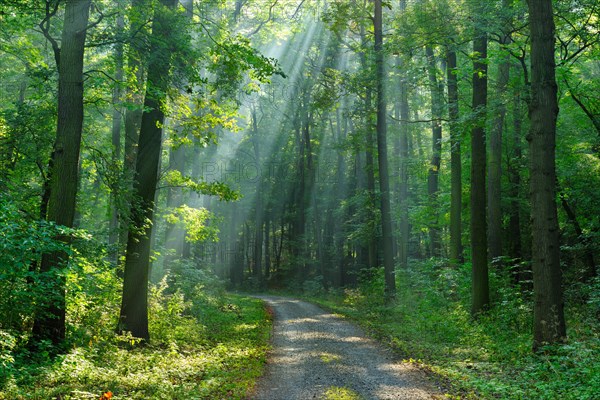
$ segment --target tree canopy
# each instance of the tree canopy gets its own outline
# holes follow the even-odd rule
[[[595,0],[179,0],[8,0],[0,4],[0,354],[0,384],[9,386],[30,353],[56,356],[103,336],[149,344],[178,327],[157,325],[152,309],[181,295],[182,319],[197,299],[225,298],[224,291],[281,291],[315,297],[333,297],[374,317],[383,328],[387,311],[402,324],[417,324],[408,313],[425,308],[431,317],[448,313],[454,326],[467,332],[486,326],[512,330],[522,341],[499,344],[508,348],[504,360],[526,354],[536,366],[544,355],[562,354],[573,363],[580,354],[567,346],[582,346],[590,358],[597,354],[600,281],[596,264],[600,247],[599,179],[600,175],[600,7]],[[600,382],[596,365],[581,373],[591,386]]]

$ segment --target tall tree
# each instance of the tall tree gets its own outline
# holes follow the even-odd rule
[[[473,93],[472,104],[475,120],[471,135],[471,179],[470,200],[471,218],[470,222],[472,265],[472,314],[476,315],[484,310],[489,304],[489,293],[486,224],[486,158],[485,129],[487,101],[487,34],[483,26],[483,17],[485,13],[485,7],[481,1],[476,1],[474,10],[473,72]]]
[[[263,229],[264,225],[264,214],[263,187],[262,176],[257,176],[255,200],[254,242],[253,263],[254,267],[253,272],[258,284],[262,285],[263,281],[262,266],[264,233]],[[260,151],[259,134],[256,105],[254,103],[251,110],[251,134],[250,136],[254,152],[254,158],[256,165],[260,165]]]
[[[91,0],[68,0],[65,4],[64,22],[60,50],[55,52],[59,72],[58,91],[58,108],[57,131],[51,162],[47,219],[63,226],[72,227],[75,213],[79,161],[84,112],[83,105],[83,70],[84,48],[87,32]],[[69,258],[63,251],[43,255],[40,272],[47,273],[48,285],[50,289],[44,303],[40,305],[34,324],[33,333],[37,340],[49,340],[55,343],[61,343],[65,337],[66,302],[65,297],[65,277],[59,270]],[[60,239],[67,241],[69,239],[64,237]]]
[[[374,12],[375,57],[376,71],[377,101],[377,139],[380,197],[380,203],[382,230],[382,235],[383,257],[385,276],[385,295],[387,299],[394,299],[396,292],[394,266],[392,228],[391,219],[388,161],[387,153],[386,112],[386,105],[384,87],[385,72],[384,67],[383,41],[382,20],[382,0],[374,0],[375,5]]]
[[[368,199],[367,206],[369,219],[372,221],[376,219],[375,215],[376,209],[374,209],[376,203],[375,186],[374,147],[373,129],[375,128],[375,124],[373,120],[373,108],[372,104],[373,92],[372,84],[365,84],[365,91],[364,110],[365,116],[366,138],[365,164],[366,176],[366,186]],[[368,239],[368,244],[367,251],[364,255],[365,263],[367,268],[373,268],[377,267],[378,259],[378,248],[381,244],[375,229],[370,229],[371,233]],[[366,48],[368,43],[365,27],[361,25],[360,34],[363,49],[359,54],[361,66],[365,71],[369,70],[369,65]]]
[[[129,332],[136,338],[149,340],[148,321],[148,305],[147,301],[152,223],[154,208],[154,202],[161,149],[162,126],[165,118],[164,105],[167,99],[166,93],[169,85],[172,54],[171,37],[176,20],[174,10],[178,0],[161,0],[154,10],[148,68],[147,85],[140,132],[134,180],[134,194],[136,198],[132,206],[132,222],[134,226],[129,229],[127,242],[121,310],[117,331],[122,332]]]
[[[531,42],[531,101],[529,107],[530,127],[528,136],[530,159],[530,187],[532,234],[532,260],[534,295],[534,322],[533,349],[537,350],[546,343],[553,343],[563,340],[566,336],[561,281],[559,234],[556,201],[556,177],[555,166],[556,122],[559,111],[557,97],[557,85],[555,77],[555,27],[553,19],[552,0],[528,0],[530,36]]]
[[[507,249],[509,257],[519,261],[523,258],[521,230],[521,217],[520,212],[521,208],[520,199],[521,177],[522,143],[522,122],[524,115],[522,103],[521,87],[514,87],[512,95],[512,107],[513,133],[510,142],[510,156],[508,159],[507,167],[509,184],[508,195],[510,199],[509,215],[507,241]],[[522,266],[513,275],[512,280],[516,283],[524,280]],[[518,67],[513,64],[513,70],[518,74]]]
[[[121,104],[122,100],[122,90],[121,85],[124,75],[124,48],[123,44],[120,40],[115,46],[115,80],[117,81],[113,90],[113,94],[112,133],[111,137],[112,145],[112,161],[116,165],[121,156],[121,130],[123,109]],[[118,201],[119,197],[116,182],[113,183],[111,202],[111,217],[109,231],[109,244],[112,248],[111,261],[117,266],[119,253],[118,248],[119,231],[118,230],[119,221],[118,208]],[[124,29],[124,18],[122,14],[117,17],[117,35],[122,36]]]
[[[400,212],[399,221],[399,249],[398,253],[400,266],[405,267],[409,266],[408,265],[409,221],[408,190],[408,138],[409,132],[408,121],[410,117],[409,98],[408,94],[409,88],[408,79],[409,73],[405,71],[399,79],[399,88],[397,116],[400,120],[400,129],[398,141],[399,159],[399,173],[398,196]],[[402,13],[406,13],[406,0],[400,0],[399,4],[399,8]],[[402,67],[399,62],[398,67]],[[406,68],[407,62],[404,62]]]
[[[448,101],[448,112],[450,123],[450,148],[451,189],[450,230],[450,241],[449,258],[451,263],[455,265],[462,261],[462,183],[461,142],[461,137],[458,125],[459,112],[458,95],[457,64],[457,57],[454,49],[451,44],[447,49],[447,79]]]
[[[439,189],[439,172],[441,164],[442,130],[442,126],[441,122],[443,105],[443,86],[442,81],[438,79],[437,66],[433,46],[427,45],[425,50],[427,59],[428,69],[428,74],[431,96],[431,111],[432,121],[431,125],[432,135],[432,154],[428,174],[428,190],[429,200],[432,212],[432,220],[429,227],[431,255],[435,257],[441,256],[441,241],[436,210],[436,205]]]
[[[501,188],[502,166],[502,137],[505,124],[506,108],[506,94],[509,81],[510,65],[510,61],[511,55],[506,49],[511,40],[510,31],[509,17],[503,18],[499,41],[501,49],[504,53],[501,61],[498,67],[498,76],[495,90],[497,95],[496,100],[495,115],[490,132],[488,168],[488,246],[489,253],[488,256],[493,262],[502,255],[502,216],[501,201],[502,197]],[[507,13],[510,9],[510,0],[502,0],[502,9]]]
[[[124,98],[129,105],[125,110],[124,125],[123,176],[127,189],[125,203],[131,202],[131,194],[138,150],[138,145],[144,98],[144,92],[147,66],[143,61],[147,54],[147,40],[149,36],[147,25],[148,13],[147,0],[131,0],[131,6],[128,13],[129,27],[129,36],[127,50],[124,54],[127,61],[127,68],[129,72],[127,92]],[[131,216],[127,211],[120,210],[124,214],[120,220],[118,255],[119,259],[125,249]],[[122,266],[119,266],[118,273],[122,276]]]

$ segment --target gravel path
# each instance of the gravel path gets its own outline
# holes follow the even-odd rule
[[[315,305],[301,301],[287,298],[265,296],[260,298],[266,301],[274,311],[274,329],[272,342],[273,346],[265,374],[259,381],[255,393],[249,398],[260,400],[327,399],[326,392],[351,393],[357,397],[339,397],[346,399],[433,399],[439,396],[439,391],[425,378],[423,373],[414,367],[396,360],[392,353],[366,337],[360,329],[343,319],[325,311]]]

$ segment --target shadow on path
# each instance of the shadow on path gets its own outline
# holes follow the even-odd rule
[[[263,400],[324,399],[326,390],[334,388],[342,388],[353,393],[363,399],[432,399],[438,392],[422,373],[413,366],[396,361],[391,352],[384,349],[372,340],[366,338],[361,329],[341,318],[325,311],[315,305],[301,301],[287,298],[267,296],[256,296],[267,302],[274,312],[273,349],[271,353],[265,374],[259,381],[255,393],[249,398]]]

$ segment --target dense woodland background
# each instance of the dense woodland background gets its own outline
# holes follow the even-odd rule
[[[595,0],[181,0],[4,0],[0,10],[0,358],[0,398],[46,398],[82,388],[80,377],[47,393],[35,385],[36,376],[61,378],[75,374],[64,365],[106,364],[106,348],[125,357],[159,352],[174,346],[214,348],[227,334],[205,332],[233,327],[243,308],[255,320],[268,321],[257,303],[241,303],[222,289],[304,294],[361,320],[406,356],[421,360],[464,396],[513,398],[596,398],[600,380],[600,281],[596,267],[600,245],[600,52],[600,4]],[[123,398],[179,397],[163,387],[123,389]],[[251,375],[224,395],[242,396],[260,370],[262,356],[255,357]],[[100,391],[111,381],[88,371],[88,380]],[[260,325],[253,340],[264,340],[264,326]]]

